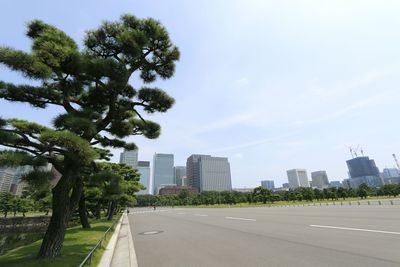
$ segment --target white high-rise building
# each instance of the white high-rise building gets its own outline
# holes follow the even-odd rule
[[[175,179],[174,170],[174,155],[172,154],[167,154],[155,153],[153,159],[153,186],[154,194],[158,194],[158,189],[159,189],[161,185],[171,185],[175,184],[174,177]]]
[[[139,195],[146,194],[150,194],[150,162],[148,161],[138,161],[138,168],[137,166],[138,171],[140,174],[140,183],[146,187],[147,188],[136,193]]]
[[[120,155],[120,163],[124,163],[131,166],[135,168],[138,166],[138,150],[128,150],[124,149],[124,153],[123,151]]]
[[[314,171],[316,172],[311,172],[312,184],[312,186],[320,189],[329,187],[329,183],[328,178],[326,171]]]
[[[2,168],[0,171],[0,192],[10,192],[12,182],[13,182],[15,175],[15,168]]]
[[[305,169],[293,169],[291,170],[287,170],[288,181],[289,183],[289,188],[306,187],[310,187],[310,185],[308,179],[307,173]]]

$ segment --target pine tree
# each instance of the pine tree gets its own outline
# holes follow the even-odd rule
[[[134,87],[128,83],[132,76],[139,77],[144,84],[149,84],[158,78],[167,79],[173,76],[175,69],[175,63],[179,58],[179,51],[172,43],[166,30],[159,22],[153,19],[139,19],[130,15],[123,15],[118,22],[105,22],[97,29],[86,32],[83,50],[64,32],[39,20],[32,21],[28,25],[27,35],[32,41],[32,49],[30,53],[7,47],[0,47],[0,62],[13,70],[21,73],[26,77],[37,81],[41,85],[16,84],[0,81],[0,98],[10,101],[27,103],[36,108],[44,109],[51,105],[61,107],[64,112],[54,117],[51,128],[32,122],[16,119],[0,119],[0,145],[28,152],[32,156],[43,159],[51,163],[63,175],[52,191],[52,216],[38,255],[39,258],[54,257],[60,255],[66,227],[71,214],[77,206],[81,197],[83,188],[83,179],[88,169],[93,168],[95,159],[107,159],[109,155],[107,147],[132,149],[136,148],[135,144],[125,142],[123,138],[134,135],[143,135],[148,138],[157,138],[160,133],[160,125],[144,118],[144,113],[166,112],[174,103],[174,99],[166,94],[163,90],[146,86]]]

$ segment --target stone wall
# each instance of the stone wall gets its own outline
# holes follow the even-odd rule
[[[0,233],[14,233],[33,232],[31,231],[40,232],[45,231],[50,220],[50,216],[38,216],[26,217],[18,216],[16,217],[0,218]]]

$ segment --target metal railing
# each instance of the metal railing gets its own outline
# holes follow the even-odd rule
[[[82,267],[86,265],[86,264],[90,265],[92,261],[93,256],[95,252],[98,248],[102,247],[102,243],[107,239],[107,236],[111,231],[116,224],[120,221],[120,216],[105,232],[101,238],[100,238],[96,244],[92,249],[78,267]]]
[[[341,201],[325,202],[320,202],[316,201],[311,203],[296,203],[283,205],[284,208],[285,207],[317,206],[367,206],[371,206],[375,205],[380,206],[384,206],[388,205],[392,206],[396,206],[400,205],[400,199],[395,199],[367,200],[363,199],[365,200],[361,200],[357,201],[358,200],[348,201],[345,200]],[[282,207],[282,206],[278,205],[273,205],[275,206],[270,205],[269,207]]]

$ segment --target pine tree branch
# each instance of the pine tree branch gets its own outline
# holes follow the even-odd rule
[[[136,109],[133,109],[134,111],[142,121],[146,124],[147,122],[146,121]]]
[[[0,144],[3,146],[7,147],[14,148],[26,151],[31,153],[37,156],[40,156],[40,153],[38,151],[32,150],[28,148],[15,145],[9,144]]]

